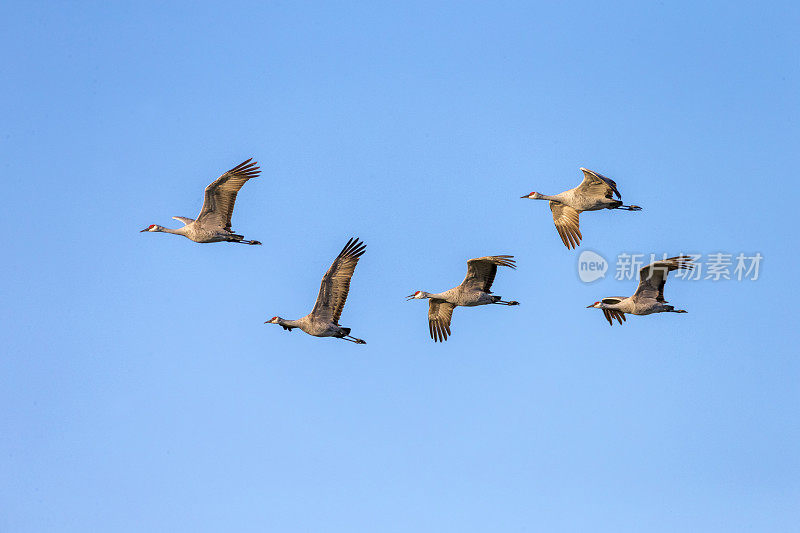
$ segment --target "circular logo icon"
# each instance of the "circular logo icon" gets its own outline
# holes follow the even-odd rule
[[[585,250],[580,253],[578,260],[578,274],[581,281],[586,283],[590,283],[604,277],[608,269],[608,264],[604,257],[593,251]]]

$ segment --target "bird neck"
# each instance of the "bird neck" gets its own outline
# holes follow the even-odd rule
[[[174,228],[176,229],[170,228],[162,227],[160,231],[162,232],[174,234],[181,235],[185,236],[186,234],[185,230],[186,226],[184,226],[180,228]]]
[[[282,326],[289,327],[300,327],[300,321],[298,320],[287,320],[280,318],[279,317],[277,323]]]
[[[426,298],[431,299],[435,299],[446,300],[448,296],[444,293],[429,293],[423,292],[423,294]]]
[[[560,202],[561,200],[560,195],[561,194],[553,196],[540,194],[539,195],[536,199],[543,200]]]

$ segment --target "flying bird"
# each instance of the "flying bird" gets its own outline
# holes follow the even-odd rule
[[[520,198],[540,200],[548,200],[556,229],[564,244],[568,249],[572,249],[580,245],[582,236],[579,226],[579,214],[584,211],[594,211],[604,209],[619,209],[633,211],[640,211],[641,207],[634,205],[623,205],[620,194],[614,181],[600,174],[582,167],[584,178],[580,185],[574,188],[553,196],[543,195],[537,192],[533,192]],[[617,200],[613,199],[616,194]]]
[[[607,297],[586,307],[603,309],[604,316],[612,326],[614,318],[621,324],[626,321],[625,313],[637,315],[646,315],[663,312],[686,313],[687,311],[675,308],[664,299],[664,288],[669,272],[680,269],[692,270],[694,267],[691,256],[678,256],[651,263],[640,269],[639,273],[640,281],[636,291],[631,297]]]
[[[153,224],[140,232],[162,232],[185,236],[191,240],[199,243],[230,242],[252,245],[261,245],[261,242],[254,240],[245,240],[243,236],[233,232],[231,225],[231,219],[235,201],[239,191],[249,179],[257,177],[260,172],[257,162],[252,162],[252,157],[223,174],[206,188],[204,202],[197,219],[178,216],[171,217],[183,223],[183,227],[172,229]]]
[[[318,296],[312,312],[298,320],[287,320],[277,316],[271,318],[264,324],[278,324],[288,331],[296,327],[313,336],[320,337],[335,337],[359,344],[367,344],[364,340],[350,336],[351,328],[341,327],[338,322],[348,295],[351,279],[359,259],[367,246],[356,238],[351,238],[336,258],[322,279]]]
[[[468,268],[467,275],[460,285],[441,293],[434,294],[422,291],[416,291],[413,295],[406,296],[407,300],[418,299],[429,299],[428,317],[430,336],[436,342],[444,342],[451,333],[450,324],[454,308],[458,306],[465,306],[469,307],[490,304],[513,305],[520,305],[517,301],[503,301],[500,296],[493,295],[490,289],[494,280],[499,265],[516,269],[512,255],[498,255],[472,259],[467,262]]]

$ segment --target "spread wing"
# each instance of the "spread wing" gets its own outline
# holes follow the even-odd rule
[[[311,314],[338,324],[339,319],[346,301],[349,291],[350,282],[360,257],[365,251],[366,245],[357,238],[351,238],[334,261],[322,279],[318,297]]]
[[[451,333],[450,326],[454,305],[444,301],[431,298],[429,301],[429,306],[428,315],[430,336],[436,342],[444,342]]]
[[[654,299],[662,303],[666,301],[664,298],[664,287],[669,272],[680,269],[694,269],[691,256],[677,256],[660,261],[656,261],[641,268],[639,272],[640,280],[637,290],[632,296],[645,299]]]
[[[181,222],[185,225],[187,225],[195,221],[191,218],[178,216],[173,216],[172,218]]]
[[[515,269],[515,262],[512,255],[500,255],[496,256],[489,256],[472,259],[467,262],[468,266],[468,272],[465,278],[462,282],[461,286],[470,289],[474,289],[489,293],[497,271],[497,266],[503,266]]]
[[[557,231],[563,242],[568,249],[572,249],[580,245],[582,237],[579,227],[579,212],[572,208],[558,202],[549,201],[549,203],[552,213],[555,226]]]
[[[584,193],[599,196],[604,196],[608,198],[612,198],[614,194],[621,200],[621,196],[614,181],[598,173],[582,167],[580,168],[585,177],[577,189]]]
[[[260,172],[257,162],[252,162],[251,158],[223,174],[205,189],[204,203],[197,220],[212,225],[231,231],[231,218],[236,198],[239,191],[248,180],[258,176]]]
[[[606,319],[608,320],[609,324],[613,326],[613,320],[611,319],[616,319],[621,326],[626,319],[624,313],[620,311],[608,309],[602,309]]]

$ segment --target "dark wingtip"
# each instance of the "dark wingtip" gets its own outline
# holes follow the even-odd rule
[[[347,255],[352,256],[358,258],[363,255],[366,249],[366,244],[357,237],[351,237],[343,249],[340,255]]]

